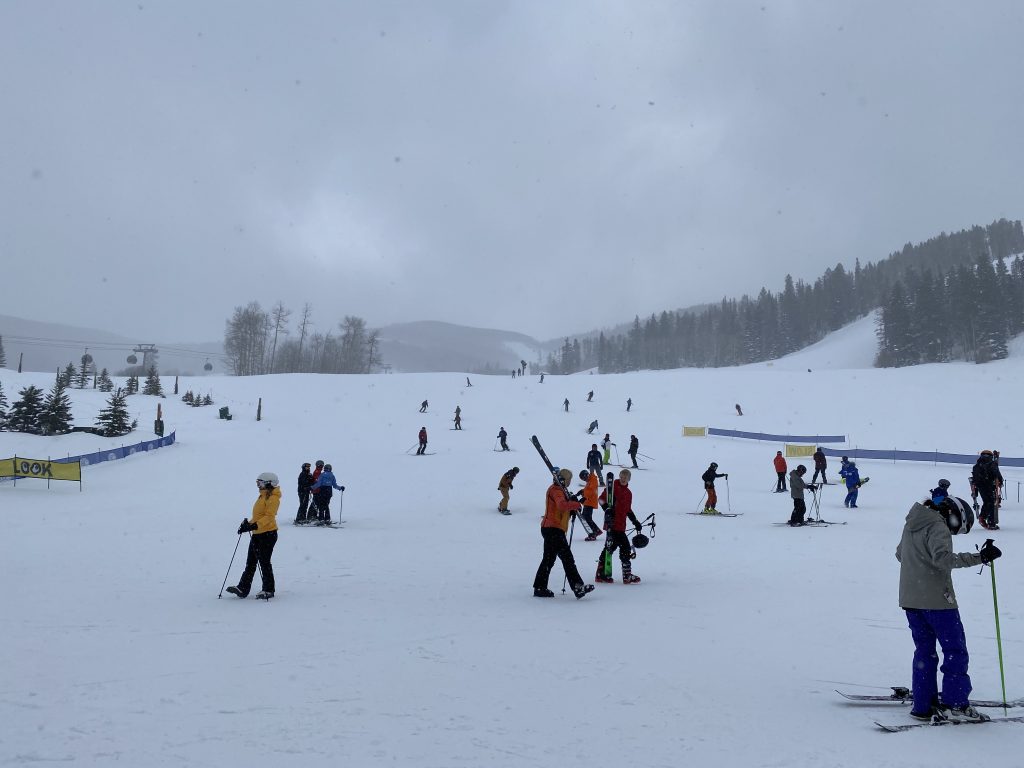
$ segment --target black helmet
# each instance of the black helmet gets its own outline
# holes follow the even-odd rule
[[[324,466],[324,470],[330,472],[332,471],[332,465],[330,464],[325,464]]]
[[[324,461],[322,460],[317,460],[316,463],[316,467],[320,468],[324,466]]]
[[[841,458],[841,460],[845,462],[850,460],[849,459],[848,456],[844,455]]]
[[[306,463],[303,463],[301,468],[304,469],[309,469],[311,466],[312,465],[308,462],[304,462]]]
[[[586,470],[581,470],[579,474],[579,479],[585,482],[588,480],[589,476],[589,472]]]
[[[801,464],[797,466],[796,471],[799,473],[806,473],[807,469],[805,465]]]
[[[943,489],[947,489],[951,486],[950,481],[944,479],[939,479],[937,486]]]
[[[637,533],[632,539],[632,544],[635,548],[640,549],[646,547],[649,543],[649,537],[648,537],[642,533]]]
[[[974,516],[972,508],[965,500],[957,497],[949,496],[939,504],[932,504],[942,516],[951,534],[969,533],[974,523]]]
[[[715,462],[711,462],[710,465],[710,467],[715,468],[717,468],[719,465]]]
[[[512,473],[515,474],[519,473],[520,469],[517,467],[513,467],[511,470]]]

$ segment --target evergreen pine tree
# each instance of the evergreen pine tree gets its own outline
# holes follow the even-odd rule
[[[194,396],[192,390],[187,390],[185,394],[182,397],[182,401],[191,405],[194,400]]]
[[[2,382],[0,382],[0,431],[6,430],[7,424],[7,410],[8,402],[5,394],[3,390]]]
[[[65,368],[62,377],[66,387],[71,387],[76,375],[76,369],[73,363],[69,362]]]
[[[147,395],[162,396],[163,394],[161,382],[155,366],[151,366],[147,374],[147,377],[144,385],[142,394]]]
[[[998,278],[992,262],[986,255],[979,258],[977,266],[977,348],[975,362],[982,363],[995,359],[1002,359],[1008,356],[1007,321],[1005,315],[1005,303],[1002,299]]]
[[[33,386],[29,386],[19,391],[20,399],[14,402],[8,415],[8,429],[12,431],[23,432],[31,434],[40,434],[40,415],[43,404],[43,394],[41,390]]]
[[[203,399],[202,403],[204,406],[213,404],[213,400],[211,395],[207,394]]]
[[[52,388],[45,398],[39,418],[40,429],[42,433],[47,435],[56,434],[63,434],[71,431],[72,422],[71,403],[64,384],[62,375],[58,375]]]
[[[109,395],[106,407],[97,415],[97,426],[101,428],[106,437],[118,437],[129,433],[133,428],[133,424],[129,422],[129,415],[126,402],[127,393],[119,387]]]
[[[136,394],[139,389],[139,385],[138,376],[133,374],[128,377],[125,390],[125,395],[129,395]]]
[[[98,383],[98,389],[103,392],[111,392],[113,389],[113,382],[110,376],[107,368],[103,368],[99,374]]]
[[[3,339],[1,334],[0,337],[0,368],[6,367],[6,356],[3,344]]]
[[[89,361],[84,355],[77,373],[76,386],[79,389],[85,389],[89,382],[90,374],[89,365]]]

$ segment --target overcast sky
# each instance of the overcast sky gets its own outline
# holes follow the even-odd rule
[[[546,2],[302,2],[53,2],[10,0],[0,4],[0,313],[134,333],[143,341],[218,340],[234,307],[255,300],[268,307],[279,300],[295,310],[311,301],[318,329],[327,330],[346,314],[362,315],[372,327],[423,318],[520,331],[543,339],[604,326],[656,311],[781,287],[785,273],[812,280],[835,262],[876,261],[910,241],[1024,212],[1024,3],[1007,2]]]

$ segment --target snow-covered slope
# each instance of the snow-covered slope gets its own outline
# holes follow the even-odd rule
[[[774,526],[789,517],[789,496],[772,494],[774,444],[680,437],[683,424],[726,426],[777,432],[844,432],[857,444],[971,452],[988,446],[1019,456],[1021,357],[982,366],[963,364],[873,371],[843,333],[776,364],[731,369],[520,379],[446,374],[206,378],[182,383],[215,398],[216,406],[192,410],[170,396],[162,403],[177,446],[86,469],[84,485],[0,484],[5,622],[0,638],[0,763],[66,762],[84,765],[411,766],[820,766],[886,768],[959,764],[1016,765],[1024,745],[1021,726],[933,729],[895,736],[877,732],[871,721],[906,722],[905,708],[846,706],[831,689],[873,691],[910,682],[912,643],[897,598],[898,567],[893,554],[907,508],[943,475],[965,497],[967,468],[863,461],[860,510],[845,510],[839,487],[825,488],[820,514],[848,525],[809,530]],[[595,417],[623,451],[632,433],[650,458],[633,477],[634,503],[639,514],[657,513],[657,536],[635,561],[640,586],[603,585],[581,602],[561,594],[561,566],[553,571],[554,600],[534,599],[530,589],[541,551],[539,525],[547,479],[528,437],[537,433],[554,461],[578,470],[593,439],[584,429]],[[269,604],[216,597],[237,540],[235,529],[256,498],[255,476],[270,469],[285,479],[280,538],[274,557],[279,596]],[[998,579],[1008,695],[1024,695],[1023,622],[1018,588],[1024,573],[1016,489],[1024,473],[1009,471]],[[990,575],[966,568],[954,574],[967,634],[976,696],[1000,696]],[[332,462],[344,486],[343,530],[292,528],[298,466],[317,457]],[[105,444],[91,435],[49,439],[0,432],[0,455],[56,456]],[[703,497],[699,476],[713,458],[728,475],[720,506],[744,514],[728,520],[690,516]],[[509,518],[496,513],[498,477],[513,464],[520,467]],[[51,375],[2,372],[0,378],[10,400],[29,382],[49,388]],[[600,544],[583,542],[577,530],[572,548],[584,577],[591,578]],[[87,421],[102,405],[102,395],[75,391],[75,412]],[[143,426],[152,422],[157,400],[138,396],[129,400]],[[411,456],[419,427],[428,427],[432,456]],[[492,451],[500,426],[508,429],[512,454]],[[972,551],[986,536],[979,529],[955,542]],[[979,392],[992,407],[993,419],[978,419]],[[463,432],[450,431],[454,406],[462,406]],[[238,578],[245,549],[234,560],[228,584]],[[234,421],[217,420],[220,405],[230,406]]]

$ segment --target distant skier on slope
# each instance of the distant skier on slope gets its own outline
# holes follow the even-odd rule
[[[805,524],[806,508],[804,497],[804,490],[807,489],[813,492],[817,490],[817,485],[806,483],[803,478],[808,468],[801,464],[789,473],[790,492],[793,503],[793,510],[789,522],[790,526],[801,526]]]
[[[420,413],[425,413],[427,410],[428,406],[428,402],[429,401],[426,400],[422,401],[421,406],[419,410]]]
[[[601,532],[602,528],[595,523],[592,516],[599,504],[598,491],[600,472],[589,472],[585,470],[581,470],[579,477],[584,483],[581,519],[587,532],[586,541],[594,541]]]
[[[501,427],[497,436],[497,437],[500,442],[502,452],[503,451],[508,451],[510,450],[507,444],[507,433],[504,427]]]
[[[592,390],[588,392],[587,398],[587,402],[592,402],[592,401],[594,394],[593,390]]]
[[[631,459],[632,464],[632,468],[638,468],[637,459],[637,455],[639,448],[638,438],[634,435],[631,435],[629,448],[627,452]]]
[[[315,499],[318,512],[318,523],[322,525],[330,525],[331,521],[330,510],[330,504],[334,489],[344,492],[344,486],[338,485],[330,464],[325,464],[323,471],[311,488]]]
[[[418,433],[418,448],[415,455],[423,455],[425,454],[428,442],[427,430],[424,425]]]
[[[783,455],[781,450],[779,450],[773,460],[773,463],[777,476],[776,488],[774,492],[778,493],[787,491],[785,479],[788,465]]]
[[[311,491],[311,487],[315,481],[311,471],[311,464],[307,462],[302,464],[297,480],[297,491],[299,499],[299,505],[296,517],[294,521],[294,525],[305,525],[307,522],[307,516],[309,509]]]
[[[593,443],[591,449],[588,453],[586,459],[586,464],[588,471],[597,474],[601,485],[604,485],[601,473],[603,469],[604,465],[601,454],[596,443]]]
[[[847,461],[845,467],[840,470],[840,474],[843,478],[848,492],[843,505],[848,508],[857,508],[857,503],[861,481],[857,467],[855,462]]]
[[[606,465],[611,463],[611,448],[616,444],[611,441],[609,433],[606,433],[601,443],[603,451],[603,461]]]
[[[518,467],[514,467],[502,474],[497,488],[501,493],[502,497],[498,507],[498,511],[506,515],[511,514],[508,510],[509,495],[509,491],[513,489],[513,483],[517,475],[520,471]]]
[[[598,427],[598,420],[593,420],[590,424],[587,430],[587,434],[592,434]]]
[[[812,483],[817,481],[819,472],[820,472],[822,484],[828,484],[825,474],[827,465],[827,461],[822,447],[818,447],[813,456],[815,470],[812,479]]]
[[[722,477],[728,478],[728,473],[717,473],[718,464],[715,462],[711,462],[708,469],[701,476],[707,496],[707,502],[703,514],[717,514],[717,495],[714,483],[715,479]]]

